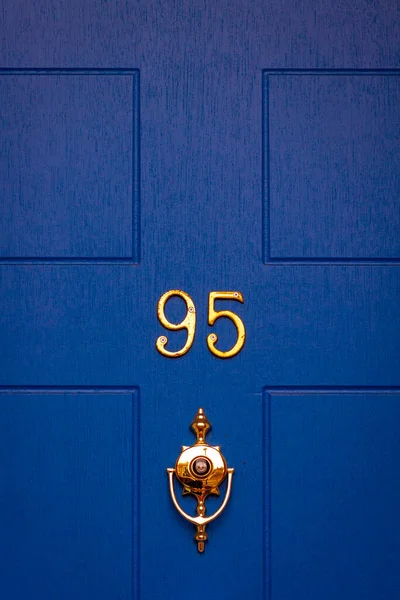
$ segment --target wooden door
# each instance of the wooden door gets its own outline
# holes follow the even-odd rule
[[[232,2],[35,1],[6,2],[1,16],[0,103],[1,134],[0,177],[1,334],[0,464],[1,598],[53,600],[182,599],[192,595],[224,599],[397,600],[400,590],[399,449],[399,136],[400,112],[398,11],[394,3]],[[220,444],[230,466],[235,467],[232,497],[224,514],[210,526],[206,552],[197,554],[192,527],[177,514],[168,495],[166,467],[172,467],[182,445],[195,441],[188,425],[201,405],[213,424],[212,443]],[[164,330],[155,311],[161,294],[174,288],[188,292],[196,305],[197,325],[193,347],[182,358],[168,359],[156,351],[155,340],[164,333],[172,350],[184,346],[185,333]],[[207,326],[208,294],[217,290],[238,290],[245,303],[219,301],[217,310],[230,309],[242,317],[248,337],[237,357],[221,361],[207,350],[206,335],[215,330],[220,350],[233,346],[237,332],[227,318]],[[175,297],[165,308],[170,321],[183,319],[185,308]]]

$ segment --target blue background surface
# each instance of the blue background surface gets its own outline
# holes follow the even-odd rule
[[[0,21],[0,271],[1,293],[0,322],[0,596],[6,600],[72,598],[79,600],[178,600],[202,593],[210,599],[399,600],[399,560],[400,364],[399,143],[399,9],[394,2],[297,3],[292,0],[269,2],[97,1],[6,0]],[[203,406],[213,426],[209,441],[221,445],[229,465],[235,467],[232,497],[224,514],[210,526],[205,555],[197,554],[192,527],[179,516],[169,499],[165,469],[173,465],[182,445],[194,442],[188,426],[199,406]],[[194,298],[198,321],[193,349],[174,361],[157,354],[154,341],[164,332],[155,314],[159,297],[169,289],[183,289]],[[248,338],[240,355],[222,362],[207,350],[206,336],[217,331],[221,350],[234,345],[233,324],[221,319],[211,329],[207,324],[207,298],[211,290],[239,290],[246,303],[220,302],[216,308],[236,310],[245,323]],[[185,307],[176,299],[167,304],[167,317],[181,321]],[[170,349],[182,347],[184,335],[168,331]]]

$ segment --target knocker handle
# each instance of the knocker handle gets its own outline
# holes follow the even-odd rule
[[[228,503],[232,487],[232,481],[234,470],[234,468],[228,468],[227,473],[228,478],[227,483],[227,487],[224,500],[222,504],[216,512],[207,517],[200,515],[196,517],[187,514],[180,506],[176,498],[173,481],[175,469],[169,467],[167,470],[169,478],[169,487],[172,500],[179,513],[188,521],[195,525],[206,525],[217,518],[223,511]]]
[[[228,468],[218,446],[210,446],[205,441],[205,435],[211,426],[206,417],[203,410],[200,408],[191,426],[197,435],[197,442],[191,447],[183,447],[181,455],[177,459],[175,467],[167,469],[171,499],[178,512],[188,521],[197,527],[195,538],[199,552],[203,552],[205,542],[208,537],[205,530],[207,524],[214,520],[223,512],[230,498],[234,468]],[[183,486],[183,494],[193,494],[197,499],[197,516],[191,516],[182,509],[177,500],[174,487],[174,474]],[[205,499],[210,494],[220,495],[219,486],[227,476],[227,486],[224,499],[220,507],[211,516],[206,516]]]

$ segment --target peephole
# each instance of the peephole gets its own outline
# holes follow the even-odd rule
[[[201,456],[196,458],[191,462],[190,468],[193,474],[198,477],[206,477],[210,472],[212,468],[212,464],[208,458]]]

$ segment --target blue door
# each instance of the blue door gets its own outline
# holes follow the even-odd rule
[[[400,77],[398,19],[395,3],[333,2],[170,2],[115,0],[111,2],[35,0],[29,3],[6,0],[1,16],[0,103],[0,276],[1,280],[0,439],[0,597],[5,600],[180,600],[186,598],[296,600],[397,600],[400,596],[400,434],[400,277]],[[235,468],[232,496],[224,513],[209,526],[205,553],[197,553],[193,527],[178,514],[169,497],[166,469],[173,466],[182,446],[195,442],[188,424],[202,406],[213,426],[209,442],[220,445],[229,465]],[[169,290],[184,290],[194,302],[197,321],[193,346],[179,358],[164,357],[156,348],[156,339],[167,336],[167,351],[183,349],[188,333],[166,329],[157,318],[158,299]],[[211,291],[238,291],[245,301],[216,300],[215,310],[230,310],[242,318],[246,331],[246,345],[232,358],[221,359],[208,350],[207,336],[214,331],[221,352],[234,346],[237,334],[233,322],[225,317],[208,326],[208,298]],[[187,308],[180,297],[170,298],[164,316],[173,324],[184,320]],[[186,511],[195,510],[193,497],[180,500]],[[208,510],[215,510],[222,498],[211,498]]]

